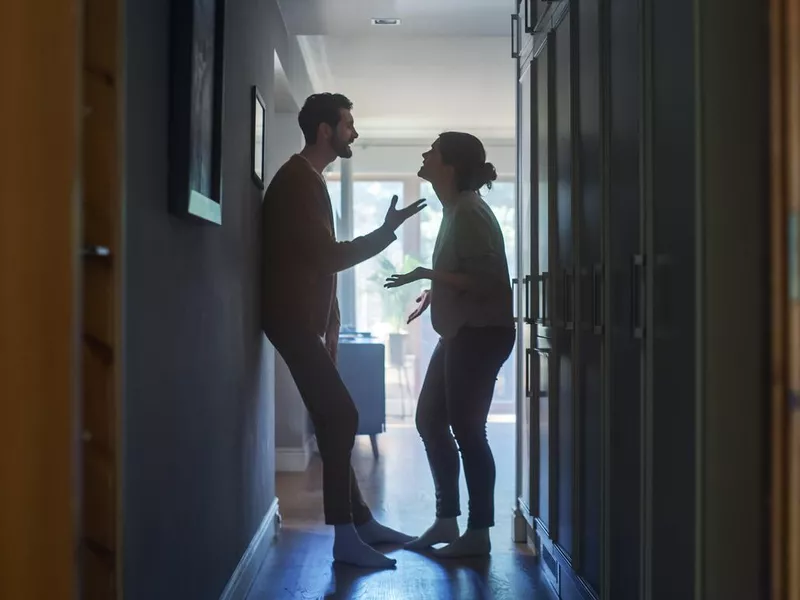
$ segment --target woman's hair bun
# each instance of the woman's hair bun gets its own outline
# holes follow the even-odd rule
[[[478,169],[478,179],[479,187],[483,187],[484,185],[491,190],[492,184],[497,178],[497,174],[495,166],[490,162],[486,162]]]

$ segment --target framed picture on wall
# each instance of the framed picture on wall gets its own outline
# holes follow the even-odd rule
[[[265,184],[264,180],[265,176],[265,148],[266,126],[266,106],[257,86],[252,86],[251,99],[252,108],[251,159],[253,180],[259,189],[264,189]]]
[[[169,211],[180,218],[192,218],[221,225],[222,181],[222,157],[224,24],[225,0],[183,0],[171,3],[170,52],[169,169]]]

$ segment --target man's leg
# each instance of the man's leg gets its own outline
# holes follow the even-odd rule
[[[459,490],[460,461],[455,441],[450,431],[446,404],[444,371],[445,359],[444,345],[440,341],[433,353],[426,373],[417,407],[416,420],[417,429],[423,441],[432,475],[436,494],[436,521],[425,532],[405,546],[410,549],[423,549],[438,543],[453,542],[458,536],[459,532],[456,518],[460,515]]]
[[[373,516],[361,493],[355,473],[351,464],[350,469],[350,493],[351,507],[353,518],[353,522],[357,528],[366,524],[373,520]]]
[[[362,541],[371,546],[385,544],[404,544],[412,540],[413,536],[408,535],[390,528],[375,521],[361,494],[355,474],[351,466],[351,482],[350,493],[353,517],[353,521],[356,526],[356,530]]]
[[[373,550],[361,540],[354,526],[351,498],[356,501],[358,519],[371,518],[355,481],[350,462],[358,421],[358,413],[350,396],[321,339],[312,333],[297,331],[271,331],[269,337],[287,364],[314,425],[323,468],[323,499],[326,524],[335,526],[334,558],[339,561],[366,567],[391,567],[397,562]]]

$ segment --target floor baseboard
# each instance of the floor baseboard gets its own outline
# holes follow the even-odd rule
[[[280,529],[280,517],[278,499],[275,498],[231,577],[221,595],[219,600],[245,600],[264,560],[268,551]]]
[[[276,472],[304,472],[308,467],[311,457],[311,453],[307,445],[304,447],[280,447],[276,448]]]

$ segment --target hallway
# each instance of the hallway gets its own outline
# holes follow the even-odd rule
[[[464,599],[581,600],[800,600],[800,85],[800,0],[480,0],[43,0],[11,0],[3,5],[1,73],[9,91],[0,101],[0,200],[0,365],[0,600]],[[337,240],[351,240],[380,226],[390,197],[407,206],[424,197],[431,201],[384,252],[392,264],[430,264],[445,211],[432,185],[418,175],[422,154],[444,131],[465,131],[482,139],[498,178],[486,199],[501,223],[514,294],[518,340],[492,407],[501,420],[488,424],[498,470],[492,558],[447,562],[393,547],[397,570],[373,572],[331,565],[332,530],[323,523],[319,458],[307,468],[312,431],[296,385],[262,330],[265,301],[280,288],[264,287],[264,188],[279,166],[305,144],[297,114],[310,94],[337,91],[351,98],[359,136],[351,157],[324,168]],[[437,337],[428,316],[403,325],[413,301],[390,302],[378,260],[340,273],[341,331],[371,342],[370,365],[353,360],[358,380],[371,383],[361,422],[390,423],[375,461],[366,435],[357,439],[353,463],[377,520],[419,535],[435,516],[431,473],[410,414],[418,393],[399,394],[400,382],[420,382]],[[512,542],[512,531],[534,544],[539,554]]]
[[[549,600],[555,597],[540,577],[536,557],[523,546],[512,544],[511,520],[514,492],[514,425],[510,423],[489,423],[488,430],[498,470],[496,492],[496,526],[492,532],[493,552],[490,560],[435,560],[424,555],[392,548],[386,551],[399,561],[395,571],[372,572],[331,564],[332,531],[323,525],[320,463],[317,455],[306,473],[278,474],[277,489],[283,520],[282,529],[248,596],[252,600],[283,600],[327,598],[406,599],[468,600],[473,598]],[[422,445],[414,426],[395,426],[379,437],[381,456],[377,462],[373,459],[368,438],[358,437],[353,455],[353,462],[365,497],[378,520],[412,534],[421,533],[433,518],[433,489]],[[462,476],[462,510],[466,511],[466,487]],[[463,530],[466,524],[465,514],[458,519]]]

